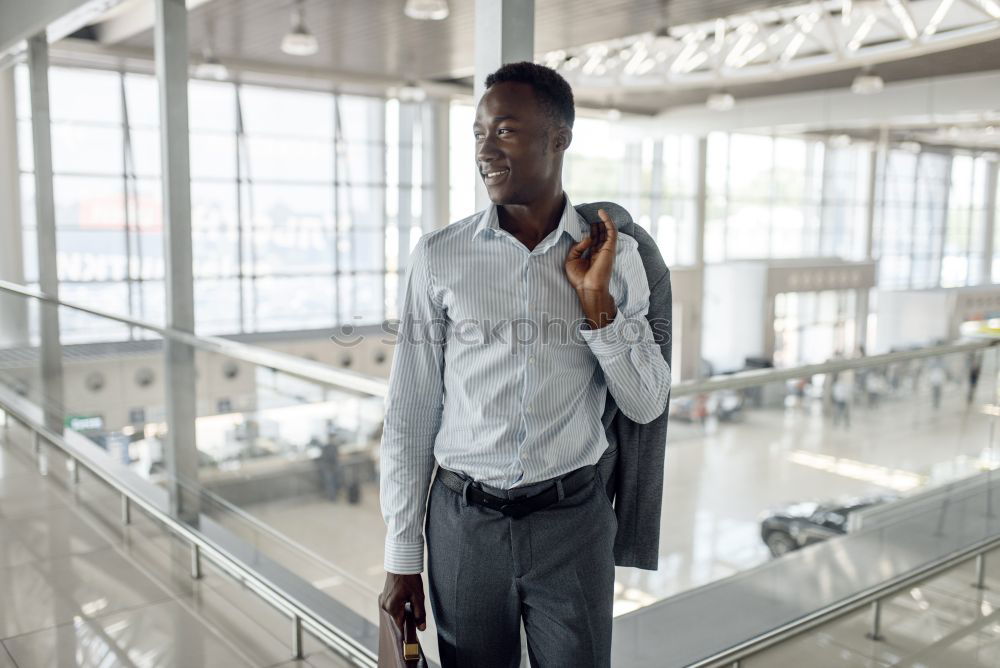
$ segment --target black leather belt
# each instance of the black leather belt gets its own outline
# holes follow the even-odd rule
[[[470,480],[467,476],[439,467],[437,477],[449,489],[457,494],[462,495],[464,491],[469,502],[495,510],[516,519],[521,518],[536,510],[540,510],[560,500],[558,480],[561,484],[563,497],[571,495],[593,481],[596,471],[596,465],[587,465],[553,480],[551,485],[543,491],[533,495],[517,499],[508,499],[491,494],[477,487],[475,482],[470,482],[466,489],[466,483]]]

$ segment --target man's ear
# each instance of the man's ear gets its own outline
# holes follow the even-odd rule
[[[567,125],[563,125],[556,129],[553,138],[553,149],[558,152],[563,152],[570,146],[572,139],[572,131]]]

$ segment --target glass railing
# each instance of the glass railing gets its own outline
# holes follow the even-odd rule
[[[82,436],[99,447],[102,457],[161,487],[178,486],[199,499],[200,513],[245,542],[251,551],[279,564],[375,626],[378,622],[377,599],[385,573],[373,573],[373,564],[381,567],[381,555],[374,563],[366,558],[384,537],[377,501],[377,456],[384,402],[378,394],[385,382],[361,376],[355,389],[352,374],[302,359],[223,340],[203,339],[195,352],[198,480],[172,478],[167,469],[164,445],[170,426],[166,417],[164,347],[161,331],[73,308],[46,304],[32,297],[0,290],[0,314],[24,309],[24,329],[7,333],[0,351],[0,385],[44,410],[50,426]],[[59,377],[43,379],[40,336],[39,312],[57,308],[64,339],[58,349]],[[38,458],[43,471],[66,482],[67,458],[45,447]],[[120,508],[114,503],[100,508],[116,518]],[[295,536],[312,540],[308,546]]]
[[[618,568],[614,612],[622,619],[680,601],[743,576],[751,589],[779,582],[784,566],[811,560],[818,549],[833,550],[852,532],[852,515],[964,479],[998,464],[991,439],[999,379],[997,350],[983,340],[788,370],[771,369],[676,384],[672,390],[658,571]],[[385,576],[381,566],[384,528],[378,503],[378,458],[386,379],[358,374],[263,348],[203,337],[196,341],[198,480],[177,483],[198,492],[203,513],[373,623],[377,623],[376,597]],[[73,332],[97,333],[111,341],[62,344],[64,388],[60,401],[53,401],[37,374],[38,341],[1,349],[0,382],[59,412],[66,426],[88,436],[112,457],[151,481],[168,486],[162,443],[166,431],[162,331],[61,306],[72,313]],[[37,300],[0,290],[0,300],[15,300],[31,314],[39,308]],[[843,592],[831,590],[808,604],[819,610]],[[436,642],[427,642],[428,656],[435,659]],[[316,346],[336,346],[324,339]]]
[[[996,402],[998,352],[986,342],[969,342],[957,352],[933,354],[954,347],[895,353],[880,364],[874,357],[789,370],[762,370],[675,385],[671,401],[662,510],[659,571],[619,569],[616,611],[622,613],[762,564],[775,556],[845,533],[850,512],[869,503],[882,503],[996,467],[998,457],[990,438],[993,420],[984,406]],[[808,529],[791,537],[789,526],[802,517],[815,517]],[[871,366],[834,371],[827,368],[863,362]],[[971,368],[980,369],[970,393]]]
[[[794,652],[767,648],[811,627],[852,613],[879,617],[864,608],[1000,544],[997,516],[995,419],[998,414],[998,351],[991,340],[972,341],[789,370],[762,370],[675,386],[667,450],[659,571],[619,569],[614,666],[645,666],[659,656],[663,666],[788,666]],[[863,644],[865,632],[878,634],[878,621],[864,623],[855,640]]]

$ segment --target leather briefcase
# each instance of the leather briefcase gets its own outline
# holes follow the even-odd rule
[[[405,612],[405,622],[403,632],[399,629],[390,613],[380,607],[379,642],[379,649],[378,668],[427,668],[427,663],[417,636],[416,627],[411,608],[407,602]]]

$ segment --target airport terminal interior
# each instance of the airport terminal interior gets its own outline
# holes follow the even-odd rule
[[[612,666],[626,668],[1000,667],[1000,455],[996,442],[1000,405],[1000,0],[2,0],[0,4],[0,668],[64,666],[279,667],[376,666],[385,527],[379,501],[380,448],[401,303],[413,251],[421,237],[482,211],[490,204],[475,162],[474,117],[487,74],[508,62],[533,61],[560,73],[573,88],[577,115],[562,174],[571,202],[616,202],[654,243],[671,274],[670,393],[657,570],[616,568]],[[418,636],[430,666],[439,662],[434,615]]]

